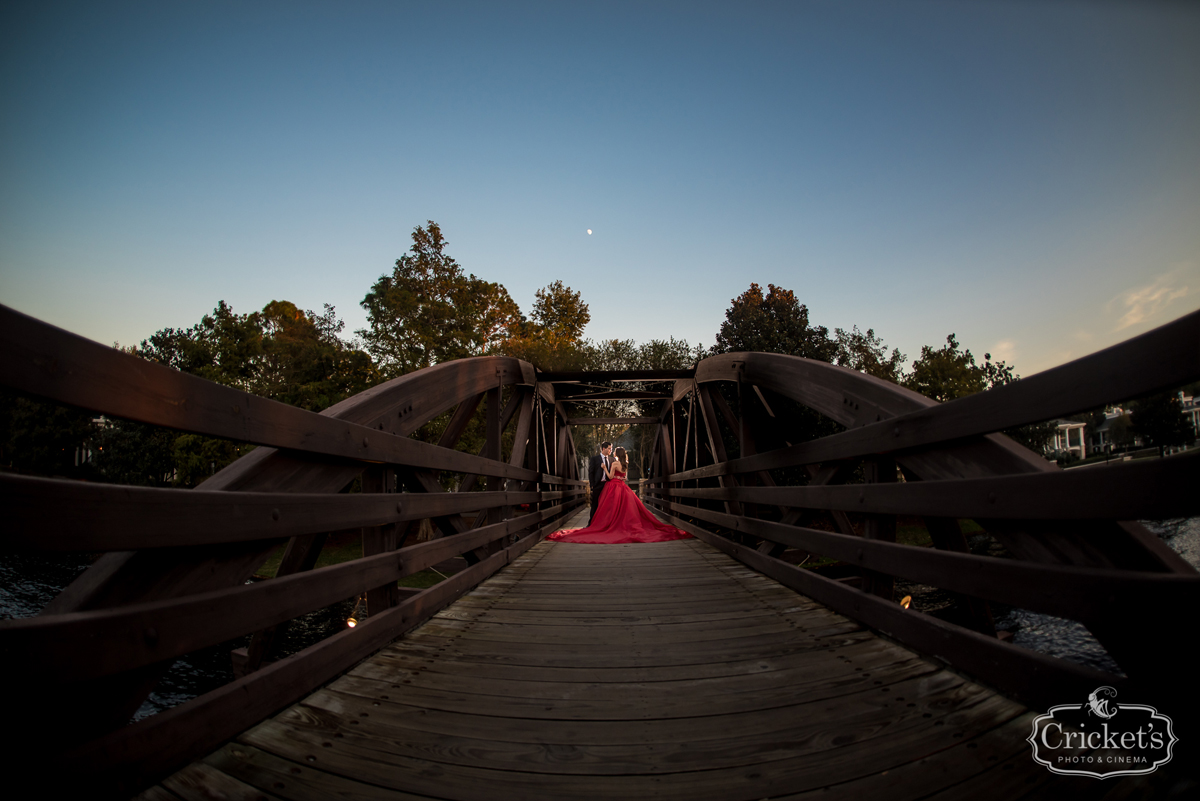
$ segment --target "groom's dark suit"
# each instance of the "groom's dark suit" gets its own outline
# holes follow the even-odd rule
[[[604,469],[604,458],[602,454],[595,454],[590,458],[588,474],[591,491],[591,507],[589,519],[589,526],[596,512],[601,493],[606,484]]]

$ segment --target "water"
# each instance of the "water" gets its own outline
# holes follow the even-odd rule
[[[1005,618],[997,620],[997,628],[1015,631],[1013,642],[1018,645],[1111,673],[1125,675],[1118,666],[1084,626],[1077,622],[1014,608]],[[1181,518],[1161,521],[1143,521],[1144,525],[1178,553],[1194,567],[1200,570],[1200,518]]]
[[[89,567],[97,555],[86,553],[45,553],[26,551],[17,551],[0,554],[0,619],[24,618],[36,615],[65,587]]]

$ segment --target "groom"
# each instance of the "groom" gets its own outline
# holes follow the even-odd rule
[[[591,488],[591,509],[589,519],[589,527],[596,512],[601,494],[606,484],[607,479],[604,470],[608,466],[612,449],[611,442],[606,441],[601,443],[599,454],[593,455],[589,461],[588,477]]]

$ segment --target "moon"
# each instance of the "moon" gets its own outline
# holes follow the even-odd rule
[[[587,234],[590,235],[592,234],[592,229],[587,229]]]

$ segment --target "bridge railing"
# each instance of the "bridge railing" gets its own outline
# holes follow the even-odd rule
[[[12,725],[21,727],[23,747],[5,755],[18,760],[49,760],[113,793],[132,790],[304,696],[466,592],[553,530],[584,498],[575,453],[560,410],[545,402],[531,365],[511,358],[485,357],[446,363],[387,382],[316,414],[187,375],[95,343],[0,306],[0,383],[22,392],[111,416],[259,446],[194,489],[147,488],[0,474],[5,548],[101,553],[92,565],[34,618],[0,621],[0,654]],[[241,677],[188,702],[130,725],[131,717],[176,658],[248,635],[249,644],[232,655]],[[271,660],[282,626],[307,613],[364,595],[367,619],[288,657]],[[316,559],[329,534],[361,531],[363,557],[316,569]],[[399,588],[399,580],[461,554],[470,566],[424,591]],[[479,455],[454,449],[470,422],[482,413],[487,440]],[[410,438],[424,424],[449,413],[449,420],[437,445]],[[281,544],[286,544],[276,578],[246,583]],[[424,519],[441,535],[427,542],[405,544]],[[453,476],[456,491],[444,491],[442,477]],[[345,492],[357,478],[362,492]]]
[[[1104,406],[1185,384],[1200,377],[1200,313],[1194,313],[1142,336],[1046,372],[943,405],[883,380],[825,363],[775,354],[731,353],[699,362],[693,382],[678,382],[672,401],[664,404],[648,502],[667,512],[674,523],[756,569],[841,612],[1038,706],[1067,703],[1103,684],[1149,692],[1184,694],[1190,670],[1181,626],[1190,626],[1200,605],[1200,579],[1193,568],[1138,521],[1200,514],[1200,452],[1064,471],[997,432]],[[1120,667],[1117,674],[1014,646],[996,632],[990,602],[1081,622]],[[896,578],[944,590],[959,602],[954,622],[899,605],[894,587]],[[789,548],[850,565],[855,575],[834,578],[780,559]],[[808,441],[788,417],[801,407],[818,412],[843,430]],[[1003,548],[1003,556],[971,552],[964,529],[971,520]],[[933,547],[896,542],[898,517],[921,524]],[[816,525],[814,511],[823,512],[828,525]]]

